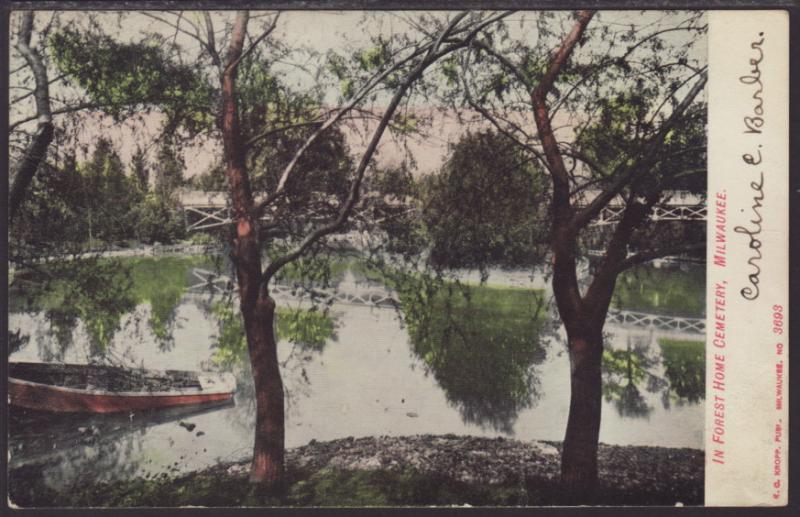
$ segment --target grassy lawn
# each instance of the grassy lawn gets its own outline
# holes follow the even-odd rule
[[[703,317],[705,310],[705,269],[701,267],[694,267],[687,271],[682,271],[670,268],[658,269],[650,267],[638,267],[620,275],[617,281],[613,302],[616,308],[629,310],[660,313],[679,316],[694,317]]]

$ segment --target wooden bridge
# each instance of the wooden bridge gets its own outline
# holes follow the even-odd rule
[[[232,220],[230,207],[225,193],[220,191],[212,192],[207,192],[196,190],[182,190],[179,195],[179,201],[184,211],[184,218],[187,231],[201,231],[231,224]]]
[[[700,196],[687,191],[670,191],[667,196],[667,200],[654,207],[650,217],[652,221],[705,221],[707,217],[707,208],[705,200]],[[619,223],[627,205],[621,197],[617,196],[607,204],[590,224],[594,226],[603,226]],[[586,206],[599,195],[600,191],[586,190],[578,200],[578,206]]]
[[[354,282],[350,274],[335,288],[304,288],[287,284],[275,283],[270,286],[270,292],[278,300],[307,300],[325,304],[347,304],[381,308],[394,308],[399,306],[400,302],[395,292],[380,286],[368,285]],[[632,326],[668,332],[699,334],[705,333],[705,318],[694,318],[660,315],[634,311],[611,309],[606,322],[628,327]],[[198,294],[227,294],[234,288],[230,277],[196,267],[191,273],[198,282],[188,288],[189,293]]]
[[[193,190],[183,190],[179,196],[181,206],[183,207],[187,231],[202,231],[231,224],[233,220],[226,193],[220,191],[208,192]],[[666,201],[654,207],[650,220],[657,221],[705,221],[707,216],[707,209],[704,198],[686,191],[674,191],[669,193]],[[606,206],[590,224],[594,226],[604,226],[618,223],[625,209],[625,204],[621,197],[616,197]],[[578,200],[578,206],[586,206],[601,192],[588,190],[583,192]]]

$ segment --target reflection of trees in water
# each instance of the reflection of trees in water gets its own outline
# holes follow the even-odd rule
[[[11,289],[11,311],[37,314],[47,324],[47,334],[37,336],[38,353],[41,360],[49,362],[63,362],[68,351],[78,345],[85,347],[84,352],[88,361],[113,360],[112,341],[123,329],[123,321],[135,327],[135,337],[144,338],[141,309],[143,303],[149,305],[149,314],[146,320],[146,328],[150,337],[156,340],[162,353],[174,348],[174,332],[177,325],[176,315],[186,288],[188,270],[201,259],[197,257],[174,257],[111,259],[94,257],[71,261],[55,262],[16,273],[15,282]],[[24,345],[24,336],[17,335],[14,342]]]
[[[672,402],[681,405],[685,403],[695,403],[705,398],[705,343],[701,341],[686,341],[662,339],[658,341],[662,352],[662,362],[664,366],[664,374],[670,385],[670,392],[661,398],[665,408],[669,408]]]
[[[98,481],[105,479],[132,479],[142,465],[138,456],[147,428],[142,428],[135,431],[113,439],[101,440],[93,444],[76,447],[68,450],[64,456],[53,462],[48,463],[42,470],[42,475],[48,484],[54,487],[58,487],[67,492],[71,490],[80,490]]]
[[[641,418],[648,417],[653,409],[646,401],[639,387],[644,384],[647,391],[652,393],[660,390],[663,382],[650,371],[659,364],[658,358],[652,356],[646,343],[638,342],[632,345],[629,337],[626,349],[614,350],[604,349],[602,362],[603,382],[603,396],[607,402],[612,402],[620,416],[625,417]]]
[[[660,395],[663,407],[668,410],[672,404],[682,405],[688,403],[695,403],[703,399],[705,391],[704,378],[704,343],[700,341],[679,341],[662,339],[651,345],[648,337],[628,337],[626,349],[605,349],[603,356],[603,394],[606,401],[612,403],[621,417],[646,418],[652,413],[653,407],[648,404],[642,391]],[[663,375],[658,373],[663,369]]]
[[[283,381],[287,414],[291,412],[296,400],[310,395],[310,382],[305,368],[317,355],[321,354],[328,344],[337,340],[336,330],[337,320],[327,307],[312,306],[310,307],[279,307],[276,314],[275,331],[279,346],[291,345],[289,351],[280,363]],[[237,300],[229,294],[220,298],[210,298],[206,301],[200,300],[198,304],[217,324],[217,333],[213,338],[211,363],[216,368],[234,373],[237,379],[237,403],[241,405],[242,425],[252,426],[252,418],[255,412],[255,396],[248,351],[241,314],[236,306]]]
[[[96,257],[72,261],[58,261],[41,265],[35,265],[15,274],[14,283],[10,288],[10,310],[16,312],[39,313],[47,323],[49,340],[37,339],[39,357],[45,361],[63,361],[66,353],[74,344],[74,335],[79,323],[84,332],[87,358],[98,359],[103,357],[115,333],[119,330],[122,316],[132,310],[136,304],[131,292],[130,271],[118,260],[101,259]]]
[[[424,365],[426,372],[432,374],[451,404],[458,409],[464,421],[511,434],[519,411],[534,406],[539,396],[535,366],[543,361],[546,355],[540,334],[543,326],[541,292],[509,288],[471,287],[424,276],[406,278],[401,287],[401,308],[411,341],[412,352]]]

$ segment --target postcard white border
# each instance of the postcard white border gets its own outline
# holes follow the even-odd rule
[[[706,359],[705,503],[709,506],[787,505],[788,498],[788,327],[789,69],[789,17],[786,11],[709,11],[708,156],[707,338]]]

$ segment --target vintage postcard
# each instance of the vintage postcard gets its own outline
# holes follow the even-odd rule
[[[15,508],[67,507],[568,506],[584,505],[781,506],[788,504],[788,383],[789,15],[786,11],[620,10],[386,10],[376,11],[12,10],[9,29],[8,322],[8,504]]]

